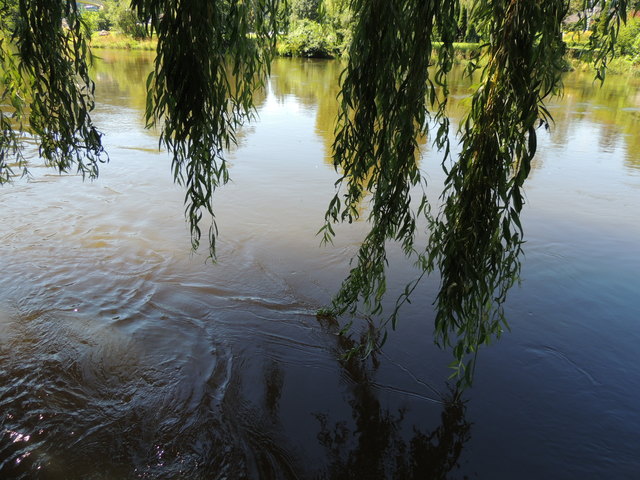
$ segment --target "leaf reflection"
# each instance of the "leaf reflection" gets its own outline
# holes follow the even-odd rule
[[[399,409],[394,413],[384,408],[378,398],[370,370],[364,362],[354,358],[341,360],[342,366],[353,381],[350,391],[350,405],[355,426],[351,428],[343,420],[332,424],[327,413],[315,413],[321,427],[317,439],[326,452],[328,459],[326,471],[315,478],[328,480],[367,479],[444,479],[459,466],[459,459],[465,444],[470,438],[471,425],[465,418],[466,402],[460,398],[459,393],[453,390],[442,397],[443,409],[440,415],[440,424],[430,432],[423,431],[414,425],[409,440],[401,433],[406,430],[404,409]],[[346,351],[351,347],[350,340],[337,335],[340,350]],[[377,362],[374,358],[374,371]]]

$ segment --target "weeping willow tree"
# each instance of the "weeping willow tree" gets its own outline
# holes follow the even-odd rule
[[[451,159],[450,122],[446,115],[448,92],[446,76],[452,65],[458,1],[356,0],[352,2],[357,22],[341,87],[341,105],[334,148],[334,162],[342,173],[338,191],[330,203],[323,232],[327,241],[333,237],[333,223],[357,219],[357,205],[369,194],[371,207],[368,216],[370,229],[333,304],[335,314],[354,313],[364,305],[365,311],[380,315],[386,287],[387,242],[399,242],[407,256],[414,257],[423,274],[407,286],[391,314],[385,317],[363,345],[366,354],[385,340],[378,330],[390,324],[395,329],[400,306],[411,298],[423,275],[436,271],[441,277],[436,303],[435,343],[454,350],[453,372],[462,386],[471,383],[479,346],[500,335],[507,325],[503,308],[507,293],[518,279],[523,240],[520,216],[524,204],[522,189],[536,151],[537,128],[548,127],[552,119],[545,107],[545,100],[560,93],[565,51],[561,28],[569,4],[562,0],[503,0],[470,2],[472,20],[486,36],[479,62],[469,64],[480,73],[479,85],[472,98],[471,107],[455,138],[460,144],[460,154]],[[446,177],[440,210],[432,215],[425,193],[417,203],[411,196],[414,187],[427,185],[416,163],[418,136],[430,134],[442,154]],[[603,30],[591,38],[599,78],[603,79],[607,61],[613,54],[620,21],[625,21],[627,2],[611,0],[589,4],[601,3]],[[429,226],[427,249],[416,249],[417,223],[421,215]],[[434,53],[434,32],[438,31],[441,45]]]
[[[438,272],[442,281],[436,302],[435,342],[453,350],[455,371],[461,383],[470,383],[478,347],[498,335],[506,325],[503,306],[508,290],[518,279],[523,238],[520,216],[523,206],[522,189],[535,154],[537,129],[552,122],[544,101],[560,92],[564,50],[561,26],[570,2],[560,0],[350,0],[354,21],[347,66],[343,74],[333,156],[340,177],[321,232],[325,241],[332,241],[335,223],[356,221],[362,201],[369,201],[368,218],[370,228],[333,303],[332,312],[342,315],[363,309],[381,319],[376,327],[396,326],[400,306],[415,294],[421,275]],[[224,153],[235,143],[238,128],[255,115],[253,94],[267,76],[278,30],[277,18],[284,0],[131,0],[131,7],[158,41],[155,69],[148,79],[147,122],[161,127],[161,142],[171,154],[174,180],[185,187],[185,205],[193,246],[197,248],[207,224],[211,255],[215,255],[216,226],[212,199],[216,189],[230,179]],[[74,170],[94,178],[100,164],[108,159],[91,118],[94,86],[87,67],[91,60],[87,38],[75,1],[5,0],[0,4],[0,54],[2,90],[0,153],[0,182],[6,182],[26,166],[23,149],[35,141],[45,162],[63,172]],[[460,2],[470,11],[469,18],[485,36],[480,61],[469,66],[479,70],[480,80],[469,111],[457,132],[451,132],[446,110],[448,98],[447,75],[452,66]],[[615,52],[615,39],[629,7],[627,0],[585,0],[584,8],[601,7],[600,29],[591,38],[599,76],[603,78],[607,61]],[[382,302],[386,289],[387,245],[399,241],[406,255],[415,259],[423,273],[408,285],[391,314],[384,316]],[[415,159],[419,154],[417,139],[426,135],[441,152],[447,176],[440,206],[433,214],[426,197],[410,198],[417,186],[428,187]],[[426,248],[418,248],[416,238],[422,218],[427,220],[429,240]],[[380,336],[371,335],[364,350],[378,348]],[[450,146],[453,133],[461,151],[453,157]]]

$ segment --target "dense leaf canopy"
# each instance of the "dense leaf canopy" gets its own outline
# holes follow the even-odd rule
[[[354,313],[363,308],[382,319],[380,326],[397,322],[398,308],[387,317],[382,316],[388,241],[399,241],[407,256],[414,257],[424,274],[437,270],[442,280],[436,304],[436,343],[454,348],[454,367],[462,382],[470,383],[477,347],[500,333],[505,323],[502,305],[519,272],[523,233],[519,218],[523,205],[522,188],[536,150],[536,130],[552,121],[543,103],[550,96],[560,92],[565,49],[560,28],[572,1],[553,0],[352,0],[348,6],[354,18],[347,63],[342,80],[333,156],[340,179],[321,231],[326,241],[332,240],[335,222],[354,221],[361,213],[360,204],[367,198],[370,229],[332,306],[333,314]],[[131,0],[131,8],[158,42],[155,68],[148,81],[147,122],[161,127],[161,142],[172,154],[174,179],[186,188],[185,202],[194,248],[200,243],[202,224],[213,218],[214,190],[229,179],[224,152],[234,144],[239,126],[254,115],[253,94],[265,79],[275,47],[281,0],[214,1],[208,0]],[[93,105],[93,86],[88,67],[87,33],[74,1],[5,0],[0,8],[0,53],[3,107],[0,111],[0,182],[5,182],[25,167],[23,152],[26,143],[36,139],[42,159],[62,172],[76,170],[93,178],[107,157],[90,116]],[[450,144],[452,134],[446,110],[448,96],[447,75],[452,65],[461,6],[484,40],[477,57],[469,65],[481,75],[467,115],[455,137],[461,152],[452,159]],[[603,77],[607,61],[614,52],[617,32],[629,7],[627,0],[583,1],[583,9],[598,7],[601,14],[599,30],[591,37],[599,77]],[[441,208],[433,214],[424,194],[420,200],[410,198],[417,186],[428,188],[415,159],[419,154],[417,139],[426,135],[441,152],[447,175]],[[292,7],[305,18],[322,13],[322,2],[296,1]],[[429,240],[425,249],[415,246],[420,216],[427,220]],[[414,293],[419,279],[409,284],[397,303],[397,308]],[[208,239],[213,255],[217,232],[214,219],[210,224]],[[364,346],[368,350],[378,347],[379,337],[372,335]]]

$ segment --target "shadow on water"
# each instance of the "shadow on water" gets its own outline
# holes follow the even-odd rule
[[[378,396],[373,376],[379,363],[374,354],[368,362],[372,365],[370,369],[362,360],[339,355],[339,362],[350,379],[349,403],[353,422],[351,429],[345,421],[331,422],[327,413],[315,413],[321,428],[317,438],[327,455],[328,467],[315,478],[330,480],[369,480],[390,478],[405,480],[455,478],[454,473],[459,467],[459,460],[465,444],[470,438],[471,424],[465,419],[466,403],[458,392],[452,390],[441,396],[442,410],[440,416],[440,424],[430,431],[425,431],[414,424],[408,435],[404,434],[406,429],[406,410],[401,408],[393,412],[383,406]],[[346,352],[354,346],[351,340],[337,335],[339,352]]]
[[[456,478],[450,475],[459,467],[459,459],[465,444],[470,438],[470,423],[465,420],[465,403],[453,395],[445,400],[441,418],[442,423],[430,432],[423,432],[414,426],[412,438],[407,441],[401,437],[400,432],[405,413],[401,410],[395,415],[381,408],[369,385],[360,385],[354,393],[354,399],[352,403],[354,419],[357,425],[357,431],[350,431],[343,422],[330,426],[325,415],[317,415],[321,428],[318,438],[321,445],[326,449],[330,465],[325,473],[317,477],[330,480],[365,479],[437,479]]]

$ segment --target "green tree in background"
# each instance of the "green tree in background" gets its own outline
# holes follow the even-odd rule
[[[296,56],[300,57],[329,58],[340,55],[340,42],[336,31],[324,25],[309,19],[295,20],[290,26],[290,29],[286,36],[280,40],[278,47],[278,54],[285,56]]]
[[[347,0],[294,0],[288,4],[289,17],[285,20],[286,34],[279,39],[278,54],[286,56],[319,57],[334,57],[343,54],[350,39],[351,13]]]
[[[88,29],[91,33],[102,30],[107,28],[101,28],[100,16],[99,12],[91,11],[84,11],[81,16],[82,19]]]
[[[617,44],[618,52],[622,55],[636,56],[640,55],[640,18],[633,18],[620,28]]]
[[[321,0],[290,0],[291,13],[294,19],[299,20],[306,19],[314,21],[318,21],[320,17],[320,13],[319,11]]]
[[[114,2],[108,1],[104,3],[103,7],[97,13],[98,18],[96,27],[98,31],[103,30],[108,31],[115,27],[113,15],[112,17],[111,12],[114,8]]]
[[[122,0],[116,2],[111,14],[111,21],[119,31],[137,39],[147,37],[147,31],[146,24],[142,22],[134,10],[130,8],[127,2]]]
[[[103,30],[116,30],[137,39],[146,37],[148,33],[146,26],[140,19],[131,7],[127,0],[104,0],[102,8],[97,11],[83,11],[81,15],[82,18],[92,32]]]
[[[564,51],[561,27],[568,5],[566,0],[478,0],[463,2],[470,12],[468,20],[485,38],[479,84],[458,135],[461,153],[452,158],[450,123],[447,114],[447,75],[453,63],[453,44],[458,36],[459,0],[351,0],[349,11],[352,25],[347,64],[342,79],[333,160],[340,177],[321,232],[326,241],[333,239],[335,223],[358,219],[363,201],[370,202],[367,217],[370,228],[332,305],[335,315],[362,311],[381,319],[378,328],[397,325],[399,307],[418,291],[419,278],[409,284],[393,312],[383,316],[382,299],[386,290],[387,242],[398,242],[423,270],[422,276],[437,270],[441,280],[436,306],[435,342],[452,350],[459,380],[470,384],[479,346],[500,335],[506,323],[502,306],[510,287],[518,280],[523,237],[520,215],[524,203],[522,191],[536,148],[537,128],[551,121],[544,101],[561,90]],[[209,224],[208,242],[214,256],[217,233],[213,205],[213,192],[230,178],[224,152],[235,142],[237,129],[254,115],[253,94],[268,73],[282,12],[279,0],[212,1],[208,0],[131,0],[130,11],[158,37],[155,69],[148,82],[147,121],[161,128],[161,142],[171,154],[173,175],[186,191],[186,210],[195,249],[200,243],[203,225]],[[16,0],[17,9],[2,11],[0,48],[3,108],[0,112],[0,181],[9,181],[15,170],[24,167],[23,136],[34,136],[39,142],[41,158],[61,171],[76,170],[91,177],[97,175],[99,163],[106,160],[100,136],[91,119],[93,84],[88,74],[89,50],[75,1]],[[447,176],[440,211],[432,212],[426,196],[411,198],[414,187],[429,188],[417,164],[418,139],[428,136],[442,153]],[[600,29],[591,36],[600,78],[614,49],[620,23],[626,19],[627,0],[608,0]],[[292,2],[291,13],[310,22],[324,11],[316,1]],[[428,243],[425,249],[416,242],[420,217],[428,222]],[[364,352],[379,347],[378,335],[371,335]],[[604,1],[592,0],[589,6],[602,6]]]

